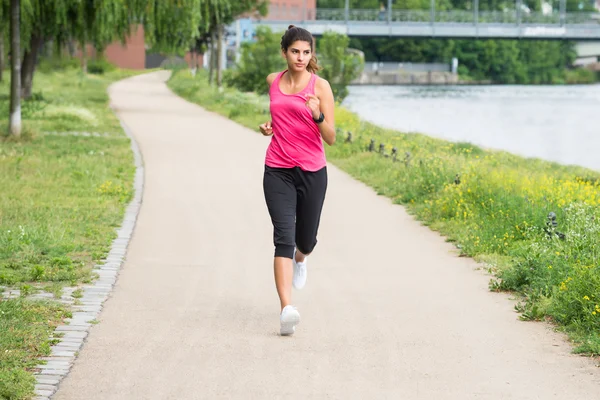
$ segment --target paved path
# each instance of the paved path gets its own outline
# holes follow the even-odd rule
[[[330,165],[329,186],[319,238],[320,242],[310,260],[307,287],[293,296],[303,318],[294,337],[278,337],[278,301],[273,281],[271,227],[262,192],[263,157],[269,139],[174,96],[163,83],[167,76],[162,72],[131,78],[114,85],[111,91],[113,102],[140,145],[146,169],[144,200],[126,260],[114,290],[71,371],[53,398],[58,400],[235,399],[401,399],[462,400],[475,399],[572,400],[600,398],[600,372],[589,360],[569,354],[569,346],[542,324],[520,322],[507,296],[488,292],[488,277],[469,259],[457,257],[445,239],[414,221],[405,211]]]

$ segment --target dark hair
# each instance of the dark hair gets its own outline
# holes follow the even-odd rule
[[[288,29],[282,37],[281,43],[281,47],[283,51],[287,51],[289,46],[296,41],[303,41],[308,42],[311,48],[312,56],[307,67],[307,70],[312,73],[316,73],[317,71],[321,69],[318,65],[318,61],[316,56],[314,54],[314,43],[312,34],[307,30],[293,25],[289,25]]]

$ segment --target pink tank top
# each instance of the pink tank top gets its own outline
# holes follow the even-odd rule
[[[316,75],[313,73],[307,86],[300,92],[292,95],[284,94],[279,87],[280,78],[286,71],[279,73],[271,85],[269,91],[273,133],[270,144],[267,150],[265,162],[267,166],[278,168],[288,168],[299,167],[305,171],[318,171],[327,165],[323,143],[318,125],[313,120],[311,111],[306,105],[306,94],[315,94]]]

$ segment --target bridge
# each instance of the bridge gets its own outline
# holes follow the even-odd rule
[[[329,30],[351,36],[375,36],[425,38],[462,38],[576,40],[580,41],[593,40],[600,40],[600,13],[580,12],[566,12],[565,0],[560,0],[560,10],[548,12],[531,12],[523,5],[522,0],[515,0],[515,8],[507,11],[478,11],[478,0],[474,0],[473,10],[466,11],[460,10],[441,11],[436,9],[435,0],[431,0],[430,10],[403,10],[393,9],[389,0],[387,10],[361,9],[350,9],[346,0],[346,7],[342,9],[300,9],[296,19],[287,19],[253,20],[253,26],[268,26],[275,31],[285,31],[290,24],[302,25],[317,37]]]

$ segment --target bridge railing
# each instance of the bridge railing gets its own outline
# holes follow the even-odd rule
[[[476,13],[472,11],[452,10],[448,11],[426,10],[394,10],[390,13],[374,9],[327,9],[319,8],[307,12],[306,18],[310,20],[361,22],[386,23],[389,17],[390,22],[419,23],[427,22],[458,23],[515,24],[519,23],[526,24],[549,24],[554,25],[563,23],[568,24],[589,24],[598,25],[600,21],[600,13],[578,12],[565,13],[555,12],[546,15],[541,12],[519,13],[516,9],[505,11],[480,11]]]
[[[365,62],[363,72],[370,73],[378,72],[385,73],[392,73],[401,71],[410,72],[451,72],[452,68],[450,63],[421,63],[399,62]]]

